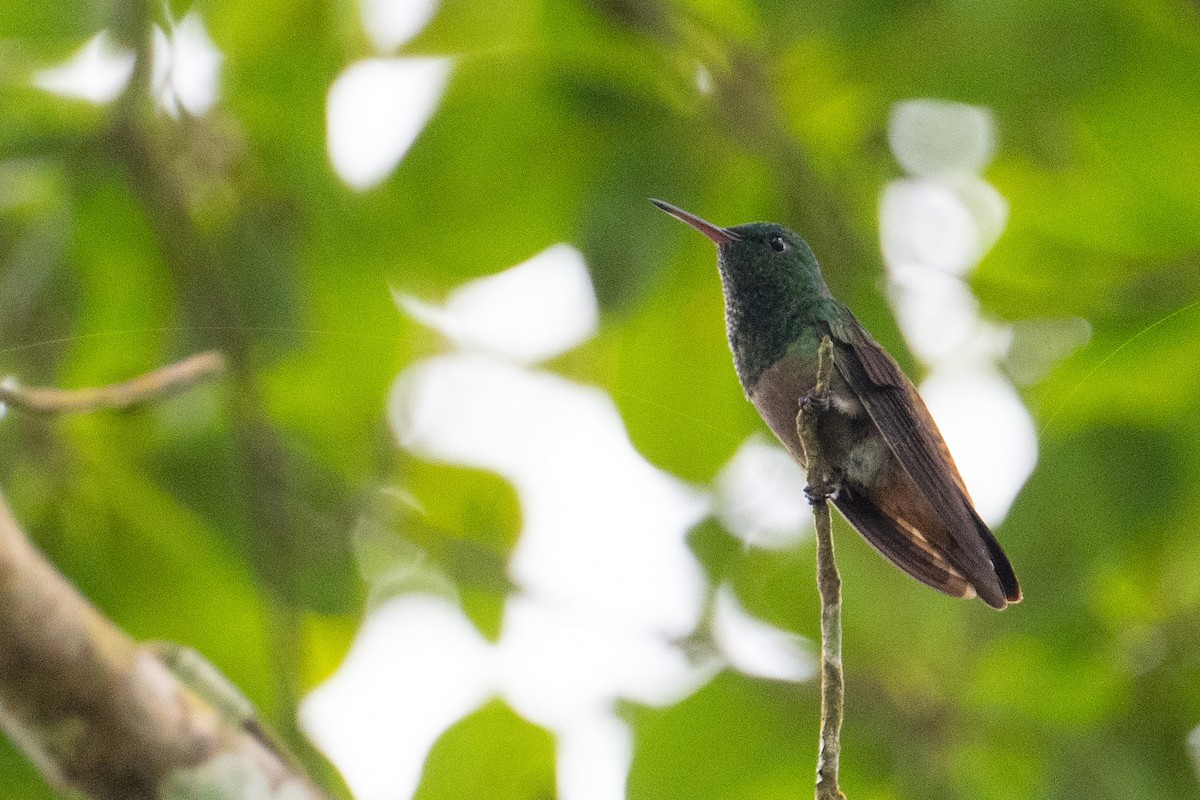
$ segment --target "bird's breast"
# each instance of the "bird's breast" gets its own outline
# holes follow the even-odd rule
[[[800,401],[815,387],[816,373],[816,361],[790,355],[778,361],[764,372],[756,384],[748,390],[747,395],[769,427],[799,463],[806,464],[796,427]],[[827,443],[827,459],[836,462],[848,457],[852,430],[860,426],[860,420],[865,419],[865,408],[835,369],[830,390],[831,410],[838,413],[824,415],[821,425],[821,438]]]

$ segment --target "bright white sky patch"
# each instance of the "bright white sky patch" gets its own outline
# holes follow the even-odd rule
[[[887,264],[916,264],[960,276],[976,264],[982,253],[981,236],[970,211],[950,187],[935,181],[910,179],[894,181],[885,188],[881,203],[881,243]]]
[[[548,359],[574,348],[593,336],[598,324],[598,308],[589,274],[581,254],[570,245],[558,244],[509,270],[467,283],[450,294],[444,306],[440,308],[406,295],[399,295],[397,299],[402,308],[415,318],[444,335],[460,347],[494,354],[519,363],[530,364]]]
[[[551,730],[566,731],[583,718],[610,714],[615,698],[624,698],[656,707],[680,701],[710,677],[717,665],[692,665],[684,651],[666,637],[646,634],[639,630],[517,595],[506,606],[504,624],[497,651],[503,697],[523,716]]]
[[[774,549],[793,547],[808,536],[811,529],[811,513],[803,491],[807,481],[803,470],[783,448],[764,441],[760,436],[753,436],[745,441],[716,478],[717,512],[724,526],[749,546]]]
[[[1011,383],[993,370],[978,369],[973,371],[937,370],[921,385],[921,392],[952,453],[981,517],[992,526],[1002,521],[1020,489],[1031,473],[1037,461],[1037,436],[1031,419]]]
[[[216,103],[222,55],[209,35],[199,15],[192,10],[174,27],[169,36],[156,27],[152,83],[161,106],[174,117],[181,107],[193,116],[204,116]]]
[[[373,187],[390,175],[414,143],[438,107],[450,75],[451,61],[445,58],[375,58],[360,61],[346,68],[330,87],[326,107],[327,149],[335,171],[349,186],[360,191]],[[392,52],[418,34],[436,14],[440,0],[359,0],[364,30],[378,51],[384,53]]]
[[[372,187],[388,176],[404,157],[437,108],[450,75],[451,61],[444,58],[411,58],[383,59],[375,58],[357,62],[343,71],[330,88],[326,110],[328,152],[335,171],[351,187],[362,190]]]
[[[888,130],[888,140],[896,159],[910,173],[917,176],[978,173],[991,159],[995,148],[994,126],[990,109],[940,100],[922,99],[897,103],[893,108]]]
[[[1037,461],[1037,441],[1032,421],[1012,386],[996,368],[1013,341],[1012,327],[981,319],[978,301],[963,279],[993,245],[1007,222],[1008,206],[1002,195],[976,174],[990,161],[996,145],[991,111],[967,105],[930,100],[914,100],[895,105],[889,127],[889,142],[898,161],[915,177],[896,180],[885,186],[880,203],[881,244],[890,279],[889,296],[903,333],[915,355],[933,368],[921,391],[953,453],[981,516],[992,525],[1002,520]]]
[[[742,607],[730,585],[726,584],[718,588],[714,603],[712,626],[713,636],[721,651],[733,667],[746,674],[769,679],[798,682],[812,679],[816,675],[817,663],[809,643],[805,638],[774,627],[751,615]]]
[[[464,354],[427,360],[408,369],[394,388],[388,413],[403,447],[427,458],[492,470],[512,481],[520,497],[525,524],[509,570],[526,591],[548,602],[582,610],[644,630],[674,636],[687,635],[699,620],[704,581],[701,569],[685,543],[686,532],[707,512],[707,499],[696,490],[649,464],[632,446],[616,408],[606,393],[545,372],[532,371],[483,357]]]
[[[494,691],[490,646],[455,605],[445,599],[422,595],[407,595],[395,598],[371,612],[359,632],[347,656],[334,675],[305,698],[300,709],[300,723],[307,734],[338,767],[358,800],[394,800],[410,797],[417,788],[424,762],[434,743],[445,729],[483,704]]]
[[[559,733],[556,744],[559,776],[559,797],[574,800],[617,800],[625,797],[625,787],[633,753],[633,737],[626,723],[611,714],[596,714],[582,718]]]
[[[960,353],[977,330],[980,320],[977,300],[967,285],[957,278],[910,263],[890,263],[891,283],[888,288],[888,293],[899,324],[912,351],[925,363],[936,363],[953,358]]]
[[[623,698],[649,704],[673,703],[709,678],[716,664],[694,664],[673,640],[693,632],[701,617],[705,587],[704,573],[686,543],[686,534],[707,512],[705,495],[649,464],[632,446],[613,403],[604,392],[553,375],[479,355],[462,353],[423,361],[406,370],[392,391],[388,415],[403,447],[427,458],[493,470],[517,488],[525,524],[509,565],[511,575],[523,591],[507,601],[500,639],[492,654],[493,681],[502,697],[520,714],[552,730],[560,738],[559,795],[564,800],[621,800],[629,761],[629,731],[613,715],[614,701]],[[582,742],[595,747],[596,758],[583,759]],[[379,761],[376,769],[395,770],[392,761]]]
[[[217,98],[222,55],[210,37],[199,14],[193,11],[188,13],[168,34],[158,27],[154,27],[151,75],[151,93],[157,105],[173,117],[178,117],[181,108],[194,116],[202,116],[210,111]],[[38,72],[33,79],[37,86],[62,96],[83,99],[100,105],[114,100],[126,86],[132,73],[135,57],[132,52],[113,48],[105,31],[94,37],[72,58],[60,66]]]
[[[411,39],[424,28],[434,16],[438,7],[438,0],[360,0],[361,13],[364,27],[375,48],[382,53],[390,52]]]
[[[45,90],[64,97],[82,99],[98,105],[113,101],[122,91],[129,79],[133,69],[135,57],[132,52],[114,47],[105,31],[101,31],[92,38],[74,55],[61,65],[37,72],[34,77],[34,84]]]

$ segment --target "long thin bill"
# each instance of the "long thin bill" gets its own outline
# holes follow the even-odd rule
[[[735,241],[740,237],[731,231],[717,226],[697,216],[666,202],[652,198],[651,202],[663,211],[694,228],[712,240],[718,245],[725,244]]]

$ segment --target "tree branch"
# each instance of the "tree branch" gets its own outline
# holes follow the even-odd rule
[[[0,404],[33,413],[51,415],[88,412],[103,409],[124,409],[183,390],[223,370],[225,365],[224,357],[217,351],[207,351],[155,370],[125,382],[99,387],[76,390],[64,390],[53,388],[23,388],[10,377],[0,384]]]
[[[817,430],[820,415],[829,406],[829,388],[834,364],[833,347],[829,337],[825,336],[820,344],[817,381],[813,390],[801,400],[797,421],[797,431],[805,456],[808,484],[806,492],[812,504],[817,535],[817,581],[822,604],[821,691],[820,738],[817,766],[815,800],[845,800],[838,786],[840,754],[840,731],[843,718],[844,684],[842,653],[840,578],[835,562],[828,498],[832,492],[829,471],[822,452]]]
[[[53,784],[75,790],[97,800],[143,800],[192,797],[241,798],[255,785],[261,797],[297,800],[324,800],[325,795],[289,764],[288,758],[243,719],[229,717],[190,688],[168,668],[154,647],[136,643],[101,614],[66,581],[29,542],[0,497],[0,727]]]
[[[326,800],[326,796],[265,733],[246,701],[221,702],[214,699],[237,691],[215,679],[199,683],[190,676],[219,673],[194,667],[199,655],[190,656],[190,670],[178,670],[177,648],[137,643],[102,615],[32,546],[0,496],[0,727],[52,783],[98,800],[170,800],[199,797],[224,798],[261,797],[294,800]],[[222,369],[221,355],[211,351],[115,386],[76,391],[6,389],[3,402],[41,413],[66,413],[101,408],[122,408],[186,386]]]

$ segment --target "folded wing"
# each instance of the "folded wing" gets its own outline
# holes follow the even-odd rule
[[[868,498],[852,493],[836,503],[848,520],[882,553],[915,578],[947,594],[969,597],[971,587],[987,603],[999,609],[1022,598],[1019,586],[1007,556],[972,505],[967,490],[931,415],[914,387],[893,360],[850,315],[846,320],[828,325],[828,331],[835,343],[835,361],[838,371],[854,391],[914,487],[929,503],[918,508],[899,500],[882,509]]]

